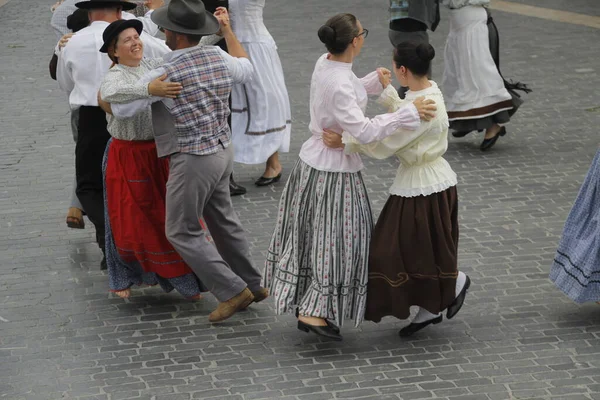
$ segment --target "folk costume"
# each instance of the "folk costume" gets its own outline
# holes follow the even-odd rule
[[[526,85],[506,81],[502,76],[499,69],[499,42],[497,29],[487,8],[491,0],[443,0],[443,4],[450,9],[450,30],[447,40],[444,54],[445,66],[442,88],[446,101],[451,129],[460,133],[456,137],[463,136],[471,131],[488,129],[495,124],[503,125],[509,122],[511,117],[523,102],[516,91],[530,92]]]
[[[596,154],[566,221],[561,239],[551,269],[550,278],[559,289],[572,300],[578,303],[594,301],[600,301],[600,148]]]
[[[410,306],[417,306],[436,316],[454,302],[462,287],[457,290],[458,222],[457,176],[443,156],[447,149],[448,121],[443,97],[435,82],[430,81],[431,86],[423,90],[406,92],[406,101],[401,100],[392,86],[388,86],[378,101],[393,111],[404,108],[419,97],[435,101],[437,108],[436,116],[413,131],[401,129],[379,142],[362,144],[344,132],[345,152],[350,154],[357,152],[379,159],[395,156],[401,161],[390,191],[390,196],[380,215],[374,230],[370,246],[368,294],[365,319],[376,322],[389,315],[406,320],[410,315]]]
[[[110,23],[103,21],[94,21],[87,27],[77,32],[60,52],[57,67],[57,80],[61,88],[69,94],[70,108],[79,110],[78,133],[76,148],[76,164],[77,196],[89,218],[96,228],[96,239],[103,252],[105,239],[102,165],[105,148],[110,136],[107,130],[106,114],[98,105],[97,94],[106,73],[112,63],[108,56],[99,52],[103,40],[101,36]],[[76,6],[84,9],[107,8],[119,6],[126,10],[136,7],[134,3],[116,0],[94,0],[79,2]],[[169,51],[165,43],[142,32],[140,37],[144,43],[146,54],[150,57],[160,57]],[[101,265],[105,269],[105,261]]]
[[[327,148],[322,139],[323,129],[347,132],[363,144],[382,139],[399,128],[416,129],[419,125],[419,114],[412,104],[393,113],[381,115],[369,120],[364,114],[369,95],[379,95],[383,90],[376,71],[360,79],[352,72],[352,63],[331,61],[325,53],[317,62],[312,76],[310,102],[310,131],[312,135],[302,146],[299,160],[291,173],[281,197],[276,225],[267,254],[263,282],[275,297],[275,309],[278,314],[292,311],[297,307],[300,315],[322,318],[341,326],[345,318],[353,319],[356,326],[362,322],[365,310],[368,266],[368,251],[372,228],[372,214],[367,192],[361,173],[363,164],[358,154],[345,154],[343,150]]]
[[[119,292],[140,284],[160,284],[167,292],[174,288],[188,298],[198,297],[200,293],[199,281],[165,237],[165,214],[166,184],[168,176],[168,161],[157,157],[150,107],[132,117],[120,119],[108,114],[108,130],[112,138],[107,147],[103,166],[105,194],[105,213],[107,261],[110,291]],[[138,67],[117,64],[108,71],[100,89],[101,98],[108,103],[117,103],[132,92],[147,93],[147,87],[140,87],[137,83],[142,76],[161,63],[162,59],[143,59]],[[123,31],[133,27],[141,34],[142,25],[138,20],[127,21],[121,20],[111,24],[104,32],[104,43],[109,43]]]
[[[229,112],[228,99],[234,82],[245,83],[252,78],[254,71],[248,59],[232,57],[215,46],[196,46],[176,50],[164,56],[162,65],[144,75],[138,83],[143,86],[166,73],[169,80],[182,83],[183,91],[174,99],[150,98],[147,93],[131,93],[127,104],[112,104],[113,113],[117,118],[135,115],[151,106],[158,157],[169,157],[169,172],[166,197],[166,237],[186,263],[221,303],[208,319],[212,322],[224,320],[240,309],[247,307],[251,302],[263,300],[268,295],[260,285],[261,276],[250,260],[249,246],[245,233],[233,208],[229,192],[229,179],[233,165],[233,152],[231,148],[231,136],[227,120]],[[155,11],[151,17],[158,25],[173,32],[197,35],[210,35],[219,31],[219,23],[213,15],[206,12],[201,0],[171,0],[169,5]],[[213,237],[214,244],[209,241],[207,232],[200,223],[202,216]]]

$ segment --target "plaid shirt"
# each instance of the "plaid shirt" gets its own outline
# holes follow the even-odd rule
[[[209,155],[229,146],[231,142],[231,134],[227,119],[230,112],[228,102],[233,83],[232,75],[224,58],[217,47],[206,46],[194,48],[171,60],[162,66],[167,73],[170,81],[179,82],[183,85],[183,91],[168,107],[175,123],[179,152],[200,155]]]

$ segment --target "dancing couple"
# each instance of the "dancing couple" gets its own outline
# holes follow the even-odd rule
[[[390,84],[391,72],[381,68],[359,80],[352,71],[352,63],[360,53],[368,32],[352,14],[339,14],[328,20],[317,34],[329,52],[319,58],[312,76],[310,101],[311,137],[302,147],[300,157],[284,189],[263,275],[263,283],[275,298],[275,308],[278,313],[296,311],[298,329],[341,341],[340,328],[345,318],[353,319],[356,326],[365,319],[377,322],[389,314],[403,320],[410,316],[410,306],[419,306],[419,311],[409,325],[400,331],[400,336],[409,336],[431,324],[441,323],[444,309],[448,319],[453,318],[462,306],[471,280],[457,268],[458,231],[457,177],[443,156],[447,148],[448,120],[442,95],[436,84],[426,78],[435,51],[428,43],[404,42],[396,46],[393,59],[395,75],[402,85],[409,89],[403,102]],[[361,172],[363,165],[359,152],[375,158],[399,157],[400,166],[390,190],[390,196],[374,229],[368,196]],[[380,102],[389,108],[389,112],[372,118],[364,117],[369,95],[381,95]]]

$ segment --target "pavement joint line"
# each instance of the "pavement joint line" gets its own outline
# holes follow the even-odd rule
[[[566,23],[591,27],[593,28],[600,29],[600,17],[552,9],[520,4],[502,0],[495,0],[490,3],[490,8],[494,10],[539,18],[549,20]]]

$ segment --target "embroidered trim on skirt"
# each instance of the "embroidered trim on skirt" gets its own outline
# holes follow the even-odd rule
[[[363,321],[366,299],[368,254],[373,222],[368,196],[361,173],[342,173],[319,171],[299,160],[293,170],[284,189],[279,205],[277,224],[270,243],[263,278],[263,286],[268,287],[275,300],[275,309],[278,314],[292,311],[297,305],[300,314],[328,319],[341,326],[345,317],[353,319],[356,326]]]
[[[107,145],[103,160],[102,170],[105,184],[104,189],[106,258],[108,269],[110,291],[124,290],[134,285],[160,285],[166,293],[176,289],[185,297],[193,297],[207,290],[175,251],[167,240],[164,231],[166,184],[167,175],[162,169],[167,168],[157,156],[154,142],[133,142],[111,139]],[[135,251],[123,251],[115,237],[111,220],[117,225],[127,239],[127,243],[131,243]],[[128,184],[115,182],[120,178],[130,183],[138,184],[135,195],[124,190],[122,186]],[[169,260],[159,266],[151,264],[153,268],[145,269],[148,259],[165,261],[164,256]],[[125,232],[132,223],[144,226],[144,230],[130,230]],[[149,237],[153,237],[152,248],[144,248]],[[145,202],[137,202],[138,198],[147,198]],[[118,220],[112,213],[117,210]],[[114,169],[122,171],[117,174]]]
[[[561,291],[575,302],[580,303],[595,301],[600,301],[600,150],[598,150],[567,219],[551,270],[550,278]]]
[[[426,196],[409,197],[389,196],[374,229],[370,248],[368,294],[365,319],[378,322],[385,316],[394,316],[400,319],[407,319],[410,315],[410,306],[419,306],[432,313],[436,314],[447,308],[455,299],[455,289],[458,272],[457,263],[458,241],[459,235],[457,189],[453,186],[444,191]]]

